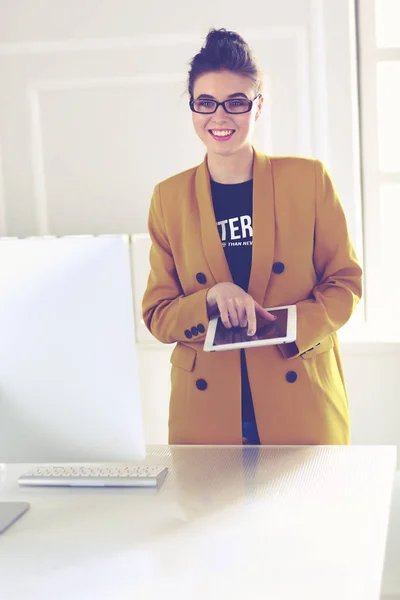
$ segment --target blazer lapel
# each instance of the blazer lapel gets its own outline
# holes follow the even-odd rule
[[[252,263],[249,287],[249,293],[262,307],[265,297],[266,291],[269,281],[273,262],[275,235],[275,218],[274,193],[272,167],[269,157],[254,148],[253,177],[253,234]]]
[[[227,282],[232,282],[232,278],[221,242],[216,222],[212,199],[209,173],[207,163],[207,157],[197,169],[195,177],[195,189],[199,210],[202,242],[205,255],[211,272],[216,282],[216,283]]]

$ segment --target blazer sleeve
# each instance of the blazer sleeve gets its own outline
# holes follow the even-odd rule
[[[332,333],[338,330],[348,321],[355,309],[362,295],[362,270],[358,262],[349,234],[344,211],[328,172],[321,161],[315,161],[315,183],[316,213],[313,260],[318,282],[307,299],[297,303],[297,335],[295,343],[279,346],[284,358],[294,358],[313,348]]]
[[[204,337],[209,320],[207,309],[206,297],[209,288],[205,288],[186,296],[182,289],[165,227],[161,202],[160,183],[155,188],[151,201],[148,222],[148,229],[152,243],[150,251],[150,273],[145,293],[142,302],[142,314],[146,326],[155,338],[164,343],[173,343],[181,341],[189,341],[187,334],[193,327],[204,326],[204,332],[195,336],[196,341]]]

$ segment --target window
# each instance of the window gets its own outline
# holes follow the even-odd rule
[[[396,340],[400,340],[400,319],[399,315],[400,295],[400,44],[400,0],[358,0],[358,13],[360,84],[361,140],[363,199],[366,321],[374,327],[382,323],[382,314],[387,324],[391,318],[396,324]]]

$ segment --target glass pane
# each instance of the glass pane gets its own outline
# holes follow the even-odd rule
[[[400,138],[400,62],[382,62],[378,63],[377,83],[378,123],[379,157],[379,167],[382,172],[400,172],[400,150],[399,152]],[[364,117],[368,120],[368,114]]]
[[[389,323],[391,318],[399,323],[400,285],[400,277],[398,276],[399,242],[400,202],[400,184],[385,184],[381,186],[380,195],[380,205],[382,241],[381,252],[381,280],[379,283],[381,290],[381,297],[385,300],[384,319],[385,323]]]
[[[376,30],[377,43],[378,47],[400,47],[400,0],[375,0]]]

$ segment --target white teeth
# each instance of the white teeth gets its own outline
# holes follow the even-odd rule
[[[212,134],[218,136],[224,137],[229,135],[233,133],[233,130],[226,130],[220,131],[222,130],[215,131],[217,130],[211,130]]]

